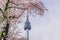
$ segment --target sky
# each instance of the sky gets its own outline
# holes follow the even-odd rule
[[[35,17],[30,16],[29,20],[31,24],[31,28],[30,35],[29,34],[30,38],[29,36],[30,40],[60,40],[60,0],[42,0],[42,1],[48,10],[49,11],[46,11],[43,17],[41,17],[38,15]],[[23,20],[22,25],[23,28],[24,26],[24,24],[25,20]],[[24,31],[22,31],[25,36],[26,32],[23,30]]]

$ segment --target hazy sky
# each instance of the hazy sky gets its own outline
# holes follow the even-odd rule
[[[31,23],[31,27],[32,27],[31,31],[30,31],[30,40],[60,40],[60,0],[43,0],[43,2],[47,9],[50,11],[46,11],[43,17],[40,17],[38,14],[36,17],[30,17],[29,21],[30,20]],[[24,25],[23,23],[22,25]],[[24,22],[23,22],[24,23]]]

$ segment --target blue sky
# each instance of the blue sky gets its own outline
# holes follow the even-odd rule
[[[29,20],[31,22],[31,26],[32,28],[30,32],[30,40],[60,40],[60,0],[42,0],[42,1],[46,7],[49,11],[46,11],[43,17],[41,17],[38,15],[35,17],[30,17]],[[24,22],[21,24],[24,25]],[[24,30],[23,32],[25,33]]]

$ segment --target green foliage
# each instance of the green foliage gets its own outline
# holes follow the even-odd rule
[[[3,19],[3,15],[0,15],[0,25],[1,23],[2,22],[4,18]],[[3,11],[0,7],[0,14],[4,12]]]
[[[3,11],[0,7],[0,12],[4,13],[3,12]]]
[[[2,37],[2,32],[0,32],[0,40]]]
[[[4,18],[1,16],[0,17],[0,24],[2,22]]]

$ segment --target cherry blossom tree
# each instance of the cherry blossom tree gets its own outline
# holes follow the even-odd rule
[[[1,6],[0,6],[0,23],[3,26],[1,27],[2,30],[1,31],[2,32],[1,38],[2,40],[20,40],[21,39],[22,40],[23,39],[24,40],[24,38],[21,37],[21,38],[18,38],[17,36],[21,36],[19,33],[21,33],[20,29],[19,30],[17,24],[18,22],[21,22],[24,15],[25,16],[25,11],[27,11],[29,13],[29,15],[31,15],[34,14],[33,12],[35,12],[35,14],[38,14],[38,15],[43,16],[46,9],[47,10],[41,1],[38,1],[38,0],[0,0],[0,4]],[[9,28],[11,29],[9,30]],[[10,27],[11,27],[11,28]],[[17,30],[17,31],[16,31]]]

